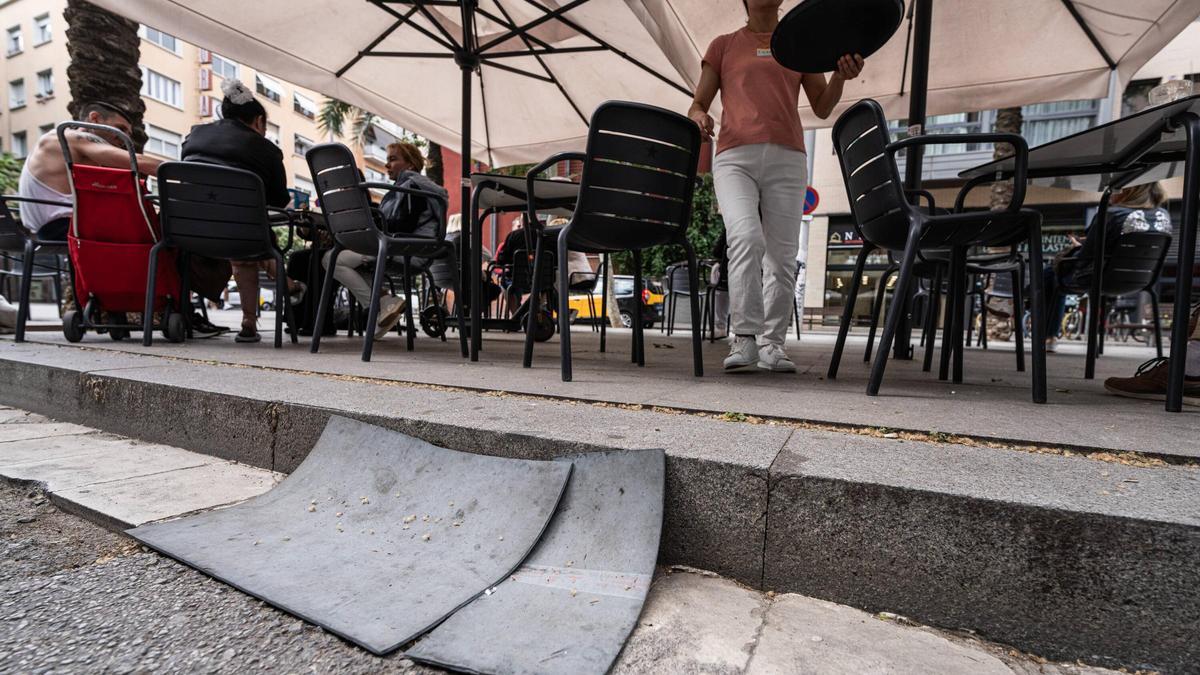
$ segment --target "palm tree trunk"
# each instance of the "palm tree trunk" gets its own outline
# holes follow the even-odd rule
[[[429,141],[428,144],[428,160],[425,173],[430,180],[439,185],[443,185],[444,175],[442,155],[442,150],[439,144]]]
[[[1021,134],[1023,122],[1022,108],[1018,107],[998,109],[995,129],[996,133],[1008,133]],[[999,210],[1007,207],[1013,197],[1013,185],[1007,182],[993,183],[990,201],[991,210]],[[994,149],[994,159],[998,159],[1008,156],[1014,151],[1010,143],[997,143]]]
[[[147,139],[143,122],[145,105],[141,97],[142,78],[139,66],[140,48],[137,22],[127,20],[84,0],[68,0],[65,11],[67,44],[70,61],[67,72],[71,96],[68,110],[74,118],[84,103],[99,101],[106,102],[121,108],[130,115],[133,128],[132,138],[139,152]]]

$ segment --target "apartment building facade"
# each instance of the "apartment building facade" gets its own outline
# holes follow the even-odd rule
[[[140,26],[141,47],[142,95],[147,107],[144,118],[148,139],[144,151],[163,159],[179,159],[183,141],[192,127],[219,119],[222,81],[235,77],[254,89],[268,113],[268,137],[282,149],[290,186],[312,195],[313,187],[303,154],[314,145],[331,139],[319,130],[317,118],[324,96],[147,26]],[[66,73],[69,60],[66,43],[65,0],[9,0],[0,3],[0,30],[4,31],[4,53],[0,63],[0,79],[8,96],[0,111],[0,149],[23,158],[37,138],[69,117],[67,109],[70,96]],[[406,133],[388,122],[379,122],[374,129],[373,141],[355,150],[366,173],[374,180],[385,177],[386,143]]]

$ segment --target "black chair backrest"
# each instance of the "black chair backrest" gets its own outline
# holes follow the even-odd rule
[[[377,255],[379,242],[373,218],[372,204],[367,191],[360,186],[361,180],[353,154],[348,147],[339,143],[330,143],[316,146],[309,150],[306,156],[321,208],[331,233],[344,248],[366,255]]]
[[[591,119],[579,197],[570,228],[570,239],[573,249],[596,252],[627,250],[681,241],[685,235],[691,216],[692,200],[700,148],[699,130],[694,122],[677,113],[644,104],[610,101],[598,107]]]
[[[203,256],[236,260],[259,257],[269,251],[273,241],[268,221],[262,180],[252,172],[224,166],[194,162],[168,162],[161,165],[157,174],[160,199],[160,217],[164,238],[180,249]]]
[[[1106,295],[1121,295],[1138,292],[1150,288],[1158,279],[1172,239],[1171,235],[1160,232],[1129,232],[1120,234],[1112,248],[1106,248],[1104,269],[1102,283],[1102,292]]]
[[[895,250],[903,249],[906,243],[910,206],[905,200],[902,180],[894,160],[886,153],[886,147],[890,142],[887,121],[879,104],[872,99],[864,99],[851,107],[839,117],[833,128],[833,137],[853,215],[859,230],[865,240],[878,246]]]
[[[0,199],[0,251],[11,253],[23,253],[26,239],[28,238],[28,232],[10,209],[6,200]]]
[[[672,295],[690,295],[692,291],[690,284],[690,277],[688,268],[686,263],[678,263],[669,267],[667,276],[668,290]]]

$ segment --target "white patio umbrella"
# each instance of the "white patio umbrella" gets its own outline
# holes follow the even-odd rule
[[[469,175],[473,156],[493,166],[539,161],[553,153],[584,148],[590,115],[597,105],[609,99],[633,100],[681,111],[687,109],[692,94],[636,13],[640,7],[618,0],[284,0],[249,2],[242,0],[94,0],[98,5],[269,73],[376,113],[447,147],[462,147],[463,206],[469,204]],[[472,308],[472,359],[477,358],[480,338],[478,308]],[[472,251],[481,249],[481,233],[466,219]],[[480,296],[478,265],[467,265],[475,298]],[[476,259],[464,250],[464,260]]]

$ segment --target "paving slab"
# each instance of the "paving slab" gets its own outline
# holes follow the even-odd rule
[[[0,443],[38,439],[94,433],[95,429],[90,428],[71,423],[57,423],[53,423],[0,425]]]
[[[143,443],[93,430],[93,432],[85,435],[71,435],[46,437],[0,443],[0,467],[15,465],[22,465],[49,460],[69,458],[80,455],[98,454],[102,456],[106,453],[113,454],[121,452],[135,443]]]
[[[213,457],[166,446],[141,444],[126,440],[106,442],[91,448],[85,453],[6,465],[2,467],[3,475],[11,479],[36,481],[49,484],[55,491],[95,484],[166,473],[175,470],[201,466],[215,462]],[[81,442],[86,443],[86,437],[81,437]]]
[[[901,625],[855,609],[794,594],[776,596],[767,611],[754,653],[745,672],[749,675],[769,675],[779,673],[815,673],[832,674],[887,673],[897,675],[923,675],[927,673],[970,673],[974,675],[1009,675],[1013,672],[1002,660],[982,649],[955,642],[941,635],[915,627]]]
[[[85,517],[102,516],[112,529],[126,529],[203,510],[233,505],[267,492],[282,479],[281,475],[260,469],[230,462],[221,461],[150,475],[71,488],[56,492],[56,499],[66,510],[79,513]]]
[[[25,411],[8,408],[0,408],[0,424],[17,424],[40,423],[46,423],[51,420],[41,415]]]

